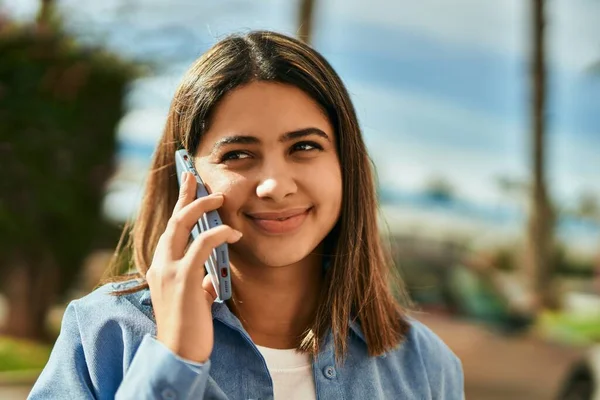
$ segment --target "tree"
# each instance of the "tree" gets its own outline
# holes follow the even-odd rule
[[[50,27],[49,25],[53,22],[54,0],[41,0],[40,8],[38,12],[37,19],[36,21],[38,28],[45,29]]]
[[[435,200],[439,202],[449,202],[455,198],[455,190],[452,184],[445,178],[441,176],[433,176],[426,182],[423,193],[429,198]]]
[[[36,25],[17,26],[6,23],[0,26],[0,189],[0,288],[8,302],[8,320],[2,330],[7,335],[39,339],[47,338],[45,324],[47,312],[56,299],[70,287],[85,257],[97,246],[115,245],[119,230],[104,221],[101,214],[101,205],[106,183],[113,171],[116,148],[115,128],[123,113],[123,93],[126,86],[138,73],[138,69],[99,49],[85,49],[78,46],[73,39],[62,33],[52,18],[51,1],[44,0]]]
[[[600,221],[600,200],[597,195],[591,192],[582,192],[579,197],[575,208],[572,212],[572,214],[578,217],[587,219]]]
[[[532,125],[532,182],[526,256],[526,275],[529,287],[536,299],[537,307],[555,307],[556,303],[551,283],[553,264],[555,215],[550,202],[546,181],[546,121],[545,117],[546,105],[546,71],[544,33],[545,28],[544,9],[544,0],[532,0],[532,34],[533,40],[531,69],[532,109],[531,107]]]
[[[495,182],[500,194],[504,196],[508,199],[515,202],[522,203],[525,198],[528,198],[528,194],[530,193],[530,187],[529,182],[525,182],[521,179],[513,177],[502,175],[504,176],[498,176],[495,178]]]
[[[298,33],[298,37],[305,42],[310,44],[312,40],[313,20],[315,0],[300,0],[299,6]]]

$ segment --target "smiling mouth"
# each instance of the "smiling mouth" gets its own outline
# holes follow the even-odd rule
[[[313,207],[294,209],[281,212],[266,212],[245,214],[248,218],[258,230],[268,234],[274,235],[291,233],[298,230],[301,226],[310,212],[312,211]]]
[[[252,219],[269,220],[284,220],[303,214],[312,209],[312,206],[310,207],[297,208],[279,212],[263,212],[247,213],[246,215]]]
[[[276,221],[282,221],[286,220],[290,218],[293,218],[293,216],[291,217],[285,217],[273,219]],[[265,219],[268,220],[270,219]]]

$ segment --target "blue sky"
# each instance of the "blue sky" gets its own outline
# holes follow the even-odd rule
[[[481,2],[472,0],[403,2],[328,1],[320,21],[327,33],[317,37],[316,44],[329,58],[356,93],[355,99],[371,147],[386,182],[416,189],[430,175],[448,176],[466,196],[476,200],[497,201],[499,196],[493,177],[501,175],[526,177],[528,161],[529,104],[528,89],[528,2],[518,1]],[[600,96],[600,78],[587,73],[589,66],[600,57],[600,1],[548,1],[548,46],[550,77],[548,114],[549,128],[550,179],[555,195],[563,202],[570,203],[584,190],[600,192]]]
[[[528,1],[518,0],[489,1],[473,0],[395,0],[318,0],[314,44],[331,62],[345,81],[351,93],[382,183],[403,191],[419,191],[432,176],[447,177],[460,195],[474,202],[497,203],[505,200],[494,182],[499,175],[526,179],[529,153],[528,90]],[[181,0],[109,0],[82,5],[76,0],[58,0],[72,28],[125,54],[155,57],[173,65],[159,76],[140,80],[129,95],[130,111],[121,124],[119,133],[129,157],[147,159],[161,131],[170,98],[186,66],[219,37],[230,32],[258,28],[274,29],[292,34],[296,31],[294,2],[279,0],[262,1],[238,0],[198,3]],[[600,60],[600,0],[553,0],[548,2],[548,49],[550,61],[549,152],[551,159],[550,179],[554,195],[564,203],[572,203],[582,191],[600,192],[600,77],[590,75],[588,68],[596,60]],[[4,7],[13,15],[29,18],[39,2],[31,0],[3,0]]]

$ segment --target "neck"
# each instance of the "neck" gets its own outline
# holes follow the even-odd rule
[[[298,345],[299,339],[313,321],[318,301],[322,280],[322,257],[312,254],[299,262],[291,265],[280,267],[272,267],[253,265],[237,262],[231,264],[231,269],[234,291],[234,297],[228,304],[234,314],[239,318],[255,344],[266,347],[282,349],[293,348]]]

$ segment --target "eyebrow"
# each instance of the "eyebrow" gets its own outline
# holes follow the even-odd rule
[[[282,143],[314,135],[321,137],[330,142],[331,140],[328,134],[327,134],[319,128],[311,127],[285,133],[278,139]],[[233,135],[219,139],[212,147],[211,152],[215,152],[219,148],[226,145],[237,144],[260,144],[261,140],[257,137],[248,135]]]

